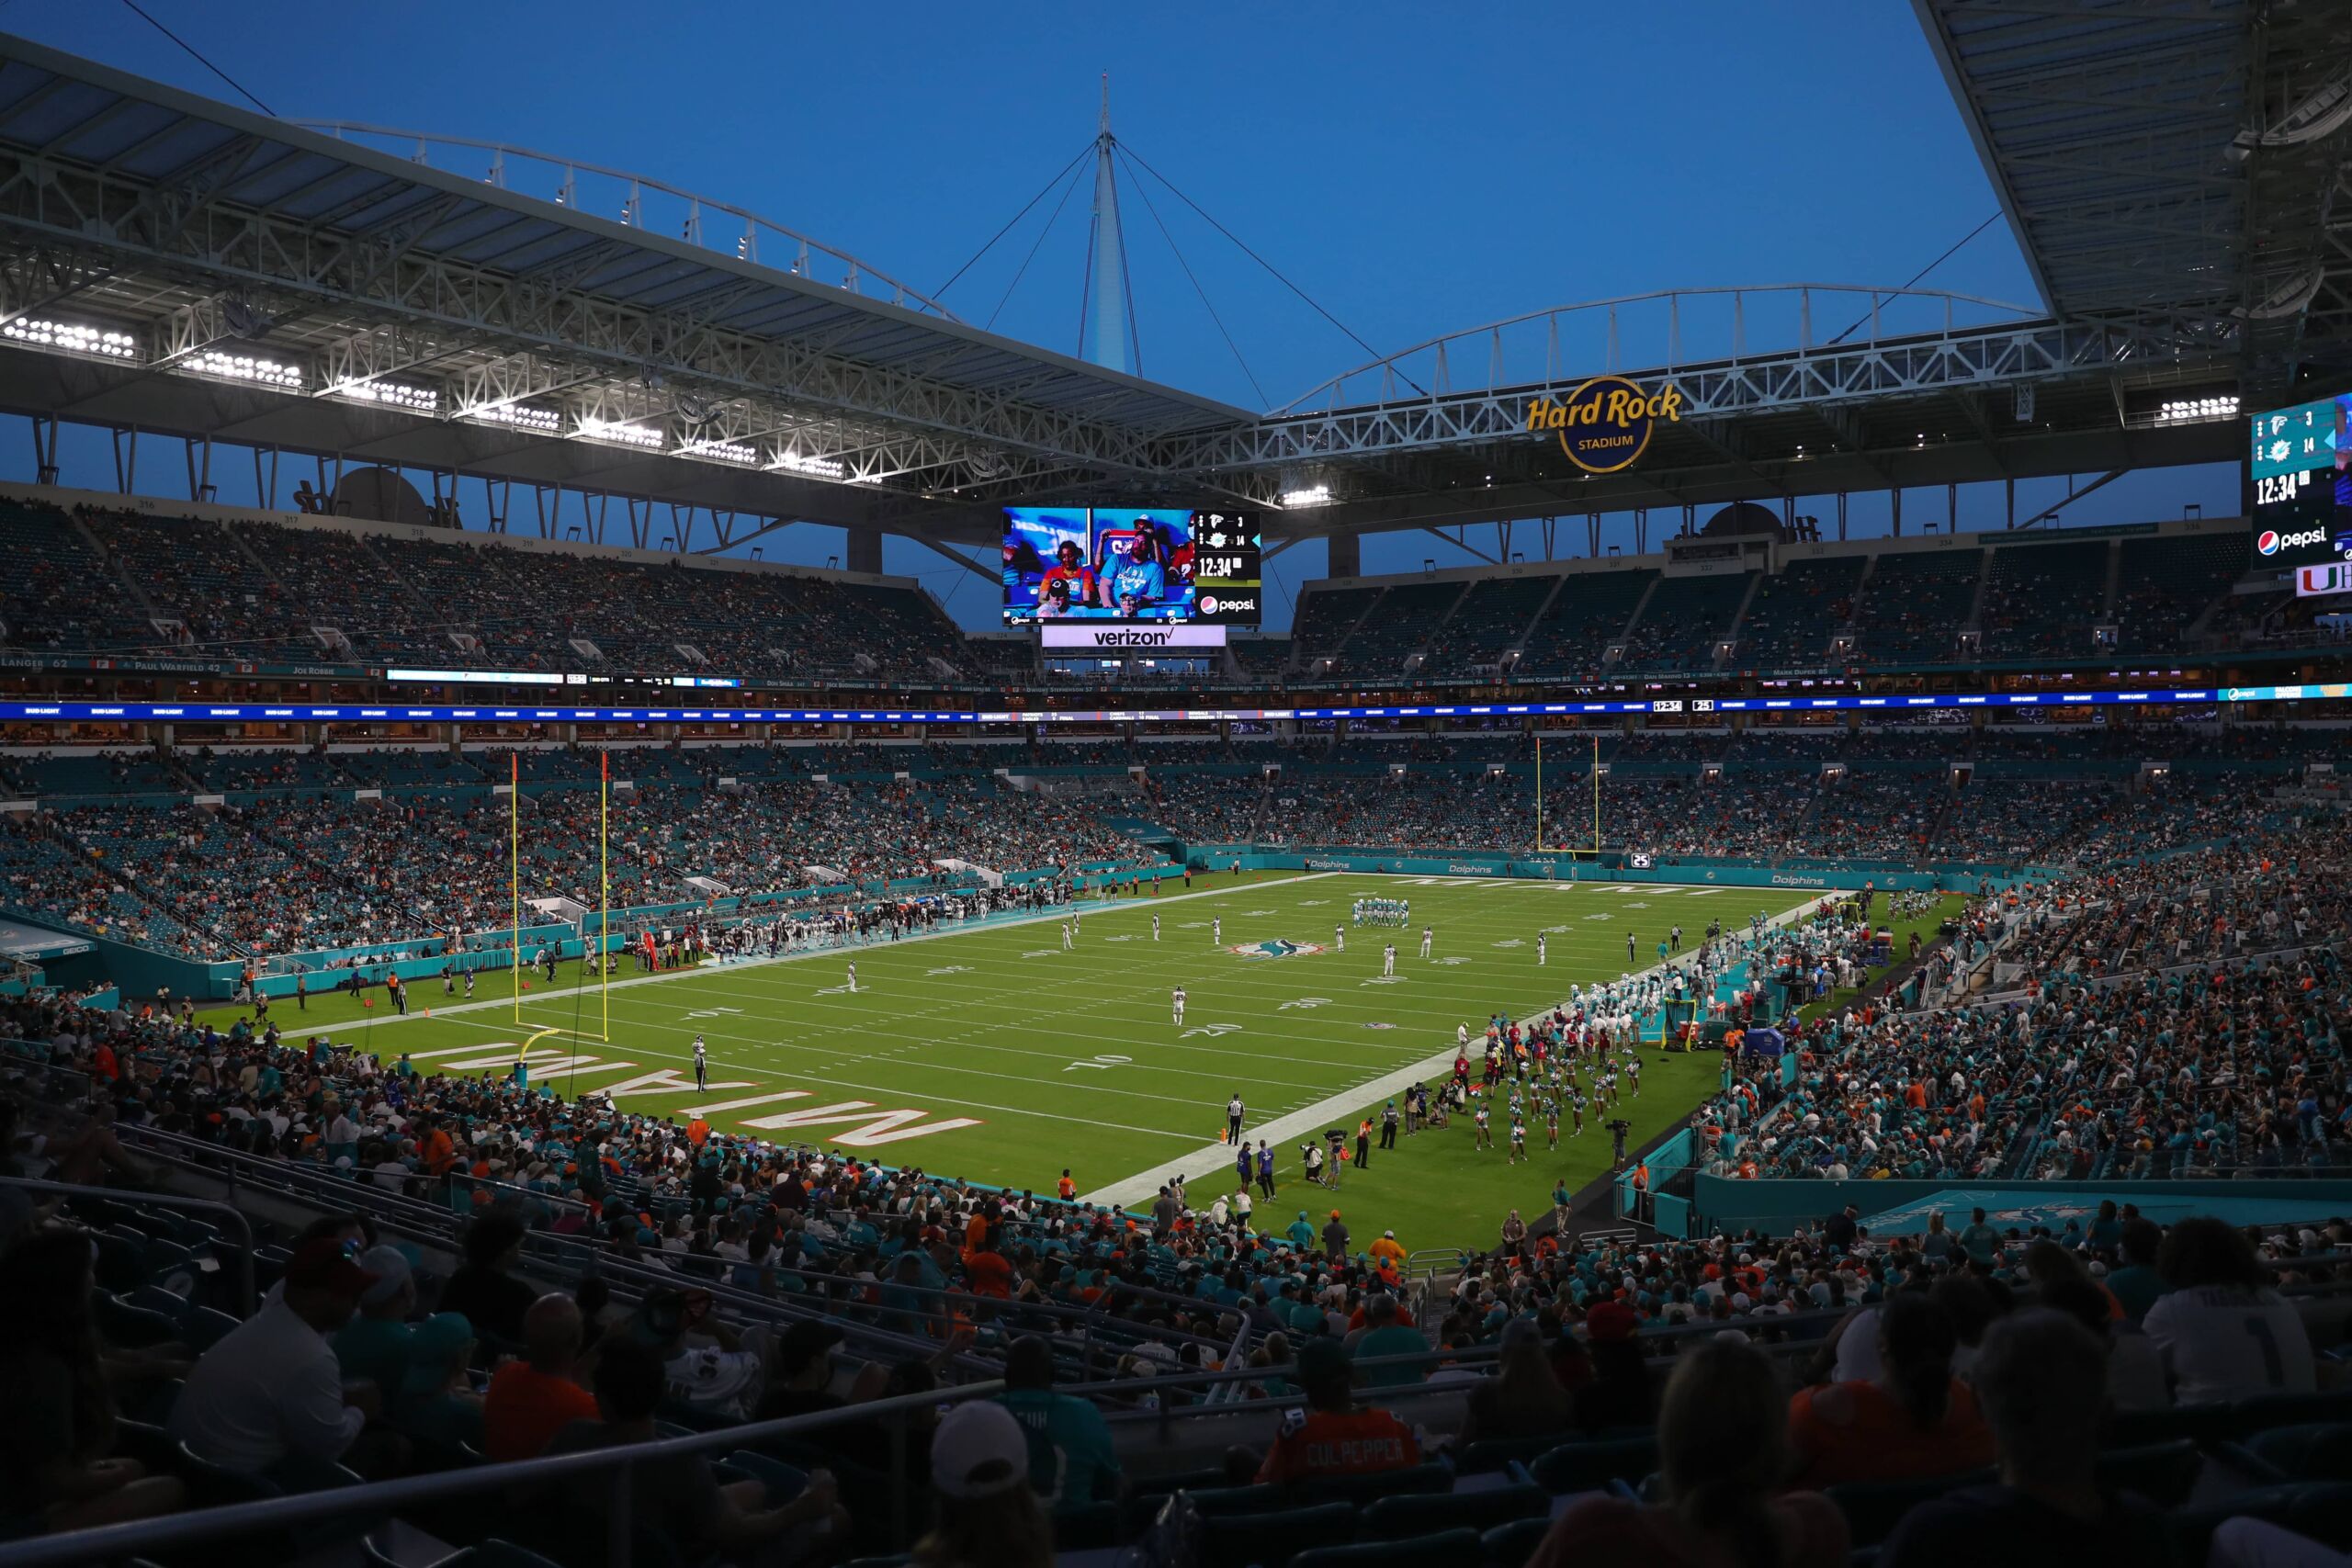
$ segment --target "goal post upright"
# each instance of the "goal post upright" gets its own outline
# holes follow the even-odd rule
[[[1592,739],[1593,834],[1591,850],[1597,861],[1600,854],[1601,842],[1600,810],[1600,771],[1599,763],[1600,736],[1596,731]]]
[[[1534,753],[1535,782],[1534,803],[1534,844],[1536,854],[1541,855],[1545,849],[1543,827],[1543,762],[1542,738],[1539,732],[1535,738]]]

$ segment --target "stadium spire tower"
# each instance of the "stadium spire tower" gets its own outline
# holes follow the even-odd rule
[[[1131,291],[1119,215],[1114,164],[1116,143],[1110,127],[1107,71],[1102,78],[1101,107],[1095,148],[1096,166],[1088,269],[1081,306],[1080,355],[1091,362],[1123,373],[1140,374],[1139,344],[1135,334]]]

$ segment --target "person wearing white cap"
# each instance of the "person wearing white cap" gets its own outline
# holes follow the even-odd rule
[[[992,1568],[1048,1568],[1055,1559],[1050,1520],[1030,1484],[1031,1458],[1027,1435],[1011,1412],[993,1403],[976,1401],[958,1404],[942,1418],[932,1438],[931,1477],[937,1498],[933,1529],[915,1544],[911,1559],[918,1568],[963,1568],[978,1563]]]

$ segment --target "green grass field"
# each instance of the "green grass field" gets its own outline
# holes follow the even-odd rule
[[[395,1021],[341,995],[277,1002],[272,1015],[290,1038],[322,1031],[390,1060],[405,1050],[427,1072],[502,1074],[526,1044],[534,1080],[564,1092],[609,1091],[626,1111],[684,1118],[697,1107],[719,1128],[853,1149],[890,1163],[1045,1191],[1068,1167],[1083,1192],[1143,1202],[1170,1168],[1184,1171],[1196,1203],[1231,1187],[1230,1161],[1216,1143],[1230,1093],[1248,1100],[1250,1135],[1269,1137],[1280,1157],[1281,1197],[1258,1213],[1279,1229],[1297,1208],[1342,1208],[1361,1241],[1392,1227],[1408,1248],[1487,1243],[1510,1207],[1533,1219],[1559,1178],[1577,1188],[1607,1168],[1610,1145],[1595,1114],[1553,1155],[1532,1125],[1532,1162],[1509,1167],[1503,1151],[1474,1151],[1467,1120],[1408,1139],[1310,1201],[1296,1179],[1298,1143],[1331,1124],[1351,1126],[1420,1065],[1453,1053],[1455,1023],[1533,1013],[1583,984],[1656,962],[1656,943],[1678,922],[1693,946],[1712,918],[1733,927],[1809,902],[1777,890],[1272,874],[1199,879],[1194,894],[1081,905],[1077,948],[1064,953],[1057,919],[978,928],[912,941],[640,978],[626,971],[601,997],[571,991],[579,965],[564,965],[557,989],[533,988],[516,1012],[504,976],[486,976],[473,1005],[450,1005],[435,981],[412,987],[412,1017]],[[1623,1106],[1637,1144],[1678,1120],[1716,1085],[1716,1058],[1645,1051],[1642,1096]],[[1408,897],[1412,930],[1350,929],[1344,953],[1332,938],[1358,897]],[[712,1089],[693,1090],[690,1042],[706,1036]],[[1275,940],[1304,945],[1289,956],[1244,956],[1236,950]],[[1170,991],[1181,983],[1190,994],[1185,1028],[1171,1026]],[[1400,950],[1396,981],[1380,980],[1381,946],[1393,937]],[[1433,959],[1416,957],[1421,925],[1437,930]],[[1548,965],[1536,965],[1537,934],[1549,936]],[[593,1038],[608,1002],[610,1041]],[[860,989],[843,989],[853,958]]]

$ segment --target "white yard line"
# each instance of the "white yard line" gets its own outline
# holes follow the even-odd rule
[[[1250,892],[1350,873],[1318,872],[1153,897],[1147,896],[1106,903],[1084,899],[978,925],[962,924],[891,941],[888,939],[854,945],[810,949],[767,957],[731,960],[712,968],[697,965],[597,985],[576,986],[535,993],[521,1005],[530,1007],[575,996],[591,1000],[599,993],[698,978],[707,980],[721,975],[797,962],[829,958],[850,961],[865,953],[900,949],[916,942],[978,935],[1064,919],[1073,912],[1081,916],[1155,908],[1183,901]],[[390,1027],[428,1017],[436,1020],[494,1010],[515,1010],[516,998],[511,996],[435,1008],[418,1007],[406,1013],[371,1020],[356,1020],[314,1031],[285,1030],[284,1034],[310,1033],[331,1034],[340,1028]]]
[[[1318,1135],[1335,1123],[1333,1118],[1376,1100],[1385,1100],[1433,1076],[1451,1076],[1455,1048],[1450,1045],[1440,1054],[1341,1091],[1301,1110],[1245,1129],[1245,1140],[1262,1140],[1277,1150],[1287,1151],[1292,1141],[1308,1134]],[[1083,1195],[1086,1201],[1100,1204],[1132,1205],[1154,1197],[1161,1187],[1179,1174],[1208,1183],[1201,1191],[1216,1191],[1214,1182],[1235,1168],[1235,1145],[1220,1142],[1205,1144],[1187,1156],[1168,1160]],[[1781,927],[1810,912],[1820,900],[1849,896],[1845,890],[1810,889],[1805,901],[1770,919],[1768,927]],[[1665,966],[1655,964],[1634,974],[1636,979],[1655,973]],[[1547,1006],[1520,1021],[1524,1024],[1550,1010]],[[1204,1113],[1222,1115],[1222,1107],[1207,1106]],[[1739,888],[1702,888],[1706,891],[1736,892]]]

